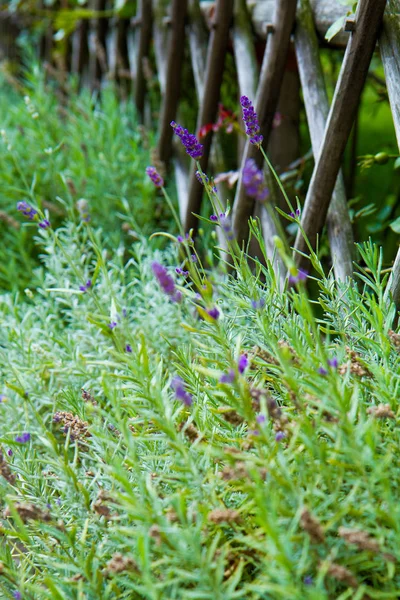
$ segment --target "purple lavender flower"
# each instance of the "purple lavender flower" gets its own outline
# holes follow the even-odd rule
[[[18,443],[25,443],[29,442],[31,438],[31,434],[28,432],[23,432],[22,434],[18,435],[15,437],[15,441]]]
[[[307,272],[299,269],[297,275],[293,275],[291,274],[288,279],[290,284],[296,284],[307,279]]]
[[[190,393],[186,391],[184,382],[178,375],[172,379],[171,386],[175,393],[177,399],[187,406],[192,406],[193,399]]]
[[[297,208],[295,212],[292,212],[288,213],[290,217],[295,218],[300,216],[301,212],[299,208]]]
[[[86,284],[79,286],[79,290],[83,292],[85,292],[91,287],[92,283],[91,279],[87,280]]]
[[[201,185],[208,185],[210,182],[208,176],[203,173],[203,175],[200,171],[196,170],[195,175],[197,179]],[[214,193],[218,192],[217,191],[217,189],[215,185],[212,185],[211,188]]]
[[[234,240],[235,236],[233,229],[231,220],[229,216],[224,213],[220,214],[220,218],[219,222],[225,234],[226,238],[230,241]]]
[[[157,262],[153,262],[151,266],[154,274],[160,286],[165,293],[170,297],[172,302],[180,302],[182,298],[182,294],[176,288],[175,283],[173,279],[169,274],[164,266]]]
[[[185,277],[189,275],[189,271],[184,270],[178,267],[175,270],[175,271],[177,274]]]
[[[51,227],[50,221],[47,219],[42,220],[44,221],[39,222],[39,227],[43,229],[47,229],[47,228]]]
[[[305,585],[312,585],[313,583],[313,579],[311,575],[308,575],[304,577],[303,581]]]
[[[192,254],[191,257],[191,261],[194,263],[196,263],[198,260],[196,255],[194,254]]]
[[[240,356],[238,362],[238,370],[240,374],[243,374],[247,367],[248,367],[249,363],[247,356],[244,354]]]
[[[219,382],[222,383],[229,384],[234,382],[236,376],[235,373],[236,372],[232,369],[227,373],[223,374],[220,378]]]
[[[7,455],[10,457],[13,456],[13,452],[11,448],[10,447],[7,451]]]
[[[336,357],[332,357],[334,358],[328,359],[328,366],[332,367],[333,368],[337,368],[338,366],[338,359]]]
[[[264,423],[266,420],[266,419],[265,415],[261,414],[259,414],[256,419],[257,423],[260,424]]]
[[[37,215],[37,211],[30,205],[25,201],[21,201],[17,203],[17,210],[21,212],[26,217],[30,220],[33,220],[36,215]]]
[[[126,344],[125,349],[126,352],[128,353],[132,353],[132,348],[130,344]]]
[[[178,243],[182,243],[186,241],[190,244],[191,242],[192,244],[192,240],[190,237],[189,233],[186,233],[184,237],[180,235],[178,235],[176,239],[177,239]]]
[[[321,366],[321,367],[318,368],[318,372],[319,374],[324,376],[328,374],[328,372],[325,368]]]
[[[13,598],[16,600],[22,600],[22,595],[20,591],[17,590],[13,592]]]
[[[217,222],[218,220],[218,216],[213,214],[211,215],[210,216],[210,220],[214,222]]]
[[[242,174],[242,179],[247,195],[260,202],[264,202],[269,195],[269,191],[265,183],[263,172],[258,168],[254,159],[248,159],[245,164]]]
[[[111,321],[108,325],[108,327],[111,329],[109,330],[113,330],[116,326],[117,328],[117,322],[115,321]]]
[[[213,307],[212,309],[207,310],[207,314],[213,319],[216,320],[219,318],[220,314],[220,312],[217,307]]]
[[[181,126],[172,121],[171,126],[174,130],[175,134],[180,138],[183,145],[188,155],[195,160],[199,160],[202,156],[203,152],[203,147],[198,141],[195,135],[189,133],[187,129],[185,129]]]
[[[7,397],[3,394],[0,394],[0,403],[4,401],[6,398]]]
[[[281,441],[286,437],[284,432],[282,431],[278,431],[275,436],[275,441],[279,442],[280,441]]]
[[[255,145],[260,146],[263,140],[263,136],[260,133],[260,129],[257,115],[251,102],[247,96],[242,96],[240,99],[240,103],[242,107],[243,119],[246,129],[246,134],[250,139],[250,143]]]
[[[251,300],[251,306],[254,310],[258,310],[263,308],[264,307],[266,303],[265,298],[261,297],[262,298]]]
[[[160,188],[164,186],[164,181],[160,174],[157,171],[155,167],[150,166],[146,168],[146,173],[156,187]]]

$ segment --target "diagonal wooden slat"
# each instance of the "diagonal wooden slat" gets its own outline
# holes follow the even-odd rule
[[[321,232],[325,222],[332,195],[340,168],[344,151],[353,123],[382,21],[386,0],[359,0],[355,21],[355,30],[351,35],[345,54],[325,130],[324,137],[310,184],[303,211],[301,222],[304,232],[311,246],[315,249],[318,236]],[[295,242],[294,259],[297,265],[303,269],[308,267],[308,258],[299,253],[308,253],[308,247],[300,229]]]
[[[217,0],[213,27],[210,37],[207,54],[207,60],[204,81],[204,88],[203,97],[198,116],[197,125],[197,132],[203,124],[214,122],[217,112],[224,67],[225,57],[229,36],[229,32],[233,10],[233,0]],[[198,226],[198,221],[194,214],[200,212],[203,188],[195,176],[196,168],[194,164],[191,169],[188,199],[184,227],[186,231],[193,228],[195,233]],[[203,143],[204,147],[203,155],[200,161],[202,169],[206,172],[208,164],[212,139],[212,131],[205,138]]]
[[[323,135],[329,111],[329,102],[321,63],[319,55],[319,47],[312,15],[310,0],[300,0],[296,16],[295,45],[305,107],[314,155],[317,158],[323,139]],[[344,281],[353,274],[353,261],[354,243],[353,234],[346,201],[346,195],[342,173],[339,172],[336,182],[330,207],[328,211],[327,226],[335,276],[339,280]]]
[[[134,100],[140,123],[144,123],[144,115],[146,83],[143,66],[144,61],[149,55],[152,31],[152,5],[150,0],[140,0],[136,20],[137,25],[139,29],[139,41],[138,45],[136,69]]]
[[[383,26],[379,41],[379,45],[385,73],[387,87],[389,98],[398,145],[400,151],[400,2],[397,0],[388,0],[387,8],[385,12]],[[400,250],[399,250],[392,270],[387,289],[396,305],[397,309],[400,309]]]
[[[166,85],[162,103],[159,134],[159,139],[157,149],[158,158],[167,165],[171,155],[173,130],[170,125],[171,121],[175,121],[180,94],[185,41],[185,21],[187,9],[187,0],[173,0],[171,8],[171,30],[168,48],[167,68],[166,77]]]
[[[267,148],[279,97],[287,56],[296,10],[296,0],[277,0],[274,22],[274,32],[268,37],[258,88],[255,106],[259,121],[262,134],[264,136],[263,147]],[[247,196],[240,176],[233,211],[233,224],[239,242],[246,242],[249,234],[248,221],[254,210],[254,199]],[[258,149],[247,141],[244,150],[241,167],[241,173],[248,158],[253,158],[260,166],[264,160]]]

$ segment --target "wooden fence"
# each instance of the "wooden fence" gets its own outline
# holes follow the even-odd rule
[[[181,220],[186,230],[197,230],[203,190],[195,175],[195,168],[174,142],[170,122],[178,118],[182,87],[182,68],[186,55],[190,58],[198,104],[197,129],[216,120],[227,51],[233,52],[240,95],[247,95],[254,101],[264,139],[263,145],[274,161],[277,139],[272,125],[280,102],[293,102],[295,119],[300,80],[315,161],[313,173],[302,212],[301,224],[313,248],[326,223],[335,276],[341,280],[352,276],[354,243],[341,167],[343,155],[353,125],[372,56],[378,47],[382,59],[397,138],[400,150],[400,0],[358,0],[356,14],[346,17],[346,8],[335,0],[217,0],[213,3],[194,0],[138,0],[136,17],[128,19],[109,15],[109,0],[90,0],[86,8],[96,11],[94,18],[80,20],[64,47],[63,68],[79,74],[81,81],[95,89],[100,87],[103,79],[110,76],[131,86],[140,121],[145,121],[148,108],[150,58],[154,57],[162,96],[156,159],[165,165],[174,167],[177,185]],[[240,168],[232,210],[233,226],[239,242],[248,240],[248,218],[256,213],[260,216],[267,250],[272,257],[275,248],[272,239],[276,232],[276,223],[265,208],[255,205],[254,200],[245,194]],[[320,45],[329,45],[324,38],[327,28],[344,16],[344,29],[332,39],[331,46],[346,48],[332,103],[329,104],[320,58]],[[203,170],[223,170],[224,162],[217,138],[211,129],[203,140],[204,152],[200,162]],[[308,268],[308,249],[299,229],[294,246],[294,259],[299,268]],[[395,260],[388,288],[396,303],[400,307],[400,251]],[[285,139],[278,149],[281,166],[286,166],[296,156],[290,156],[297,141],[292,137],[291,142]],[[239,166],[252,157],[261,167],[261,154],[247,141],[240,150]],[[52,32],[49,19],[48,34],[43,38],[41,51],[44,58],[50,59]],[[255,45],[256,40],[266,40],[260,69],[257,59]],[[294,53],[299,73],[288,77],[287,67]],[[274,193],[272,202],[282,206],[279,194]],[[61,0],[62,7],[68,9],[68,1]]]

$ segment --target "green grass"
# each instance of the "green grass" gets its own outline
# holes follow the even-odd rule
[[[207,263],[182,263],[182,248],[172,235],[161,251],[145,235],[160,225],[153,220],[154,191],[144,179],[147,151],[139,141],[133,116],[116,115],[116,97],[107,90],[101,112],[82,96],[72,103],[62,121],[51,108],[55,102],[37,77],[30,96],[41,117],[23,120],[25,148],[10,114],[6,133],[14,149],[2,151],[2,195],[9,215],[15,217],[15,202],[25,198],[41,210],[58,195],[64,216],[49,212],[53,227],[39,230],[36,220],[15,230],[4,221],[0,255],[14,257],[13,268],[2,266],[6,288],[0,297],[0,448],[0,597],[13,598],[18,591],[25,600],[75,599],[200,600],[298,600],[393,599],[400,595],[399,408],[400,335],[392,332],[396,309],[385,295],[387,275],[382,273],[382,253],[371,243],[359,246],[357,281],[338,285],[313,256],[315,296],[309,297],[304,283],[282,289],[269,262],[255,261],[251,272],[245,255],[233,246],[231,257],[236,266],[229,272],[217,249],[208,249]],[[175,304],[160,288],[151,269],[154,261],[164,264],[183,297]],[[83,196],[90,202],[92,221],[81,222],[75,201]],[[192,404],[184,405],[171,385],[178,375]],[[137,227],[137,241],[120,229],[124,220]],[[9,111],[25,115],[19,95]],[[175,268],[185,266],[191,273],[186,279],[176,274]],[[61,179],[71,178],[78,187],[75,195]],[[48,155],[42,149],[64,142],[60,150]],[[79,148],[84,138],[91,158],[87,161]],[[188,242],[183,251],[193,255],[196,246]],[[252,231],[262,245],[256,222],[251,223]],[[218,307],[219,317],[213,319],[207,311]],[[77,107],[88,102],[84,118]],[[90,280],[87,291],[79,289]]]

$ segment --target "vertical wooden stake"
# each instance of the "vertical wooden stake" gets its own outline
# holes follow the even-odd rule
[[[205,124],[214,122],[217,112],[224,67],[225,57],[229,36],[229,31],[233,10],[233,0],[217,0],[214,21],[214,26],[211,32],[207,55],[207,61],[204,82],[204,92],[197,122],[197,131]],[[195,164],[191,169],[187,210],[184,225],[186,231],[192,228],[196,232],[198,224],[197,219],[193,213],[199,213],[201,208],[201,202],[203,191],[203,187],[198,181],[195,175],[196,169]],[[203,141],[204,150],[200,163],[203,170],[207,169],[212,139],[212,132],[210,132]]]
[[[169,42],[168,51],[166,81],[166,86],[162,104],[157,152],[158,157],[163,163],[167,164],[171,155],[173,129],[170,124],[172,120],[175,120],[180,93],[184,52],[185,30],[185,22],[187,6],[187,0],[172,0],[171,25],[171,32]]]
[[[321,64],[319,56],[319,48],[309,0],[300,0],[297,14],[295,36],[295,45],[304,101],[313,149],[314,157],[317,158],[320,150],[329,109],[329,103]],[[353,234],[347,207],[345,190],[342,173],[339,172],[333,193],[332,201],[328,212],[327,221],[328,233],[335,275],[338,280],[345,281],[347,277],[352,277],[353,269],[352,263],[354,250]]]
[[[315,249],[318,236],[321,232],[325,222],[332,195],[340,168],[342,158],[356,113],[381,24],[386,2],[386,0],[359,0],[357,10],[355,32],[351,34],[346,51],[328,118],[320,150],[308,191],[301,221],[303,231],[311,246]],[[308,265],[308,258],[301,253],[308,254],[308,246],[300,229],[295,242],[295,250],[294,259],[299,267],[307,269]]]
[[[137,55],[136,75],[134,99],[140,123],[143,124],[144,120],[145,97],[146,87],[146,82],[143,67],[143,60],[149,56],[152,28],[152,6],[150,0],[140,0],[139,7],[139,11],[137,17],[137,26],[139,29],[139,44]]]
[[[293,27],[296,9],[297,0],[277,0],[276,10],[273,33],[268,36],[255,104],[256,111],[258,115],[261,131],[264,138],[263,146],[267,148],[275,114],[285,67],[291,34]],[[239,243],[246,242],[249,234],[248,221],[254,210],[254,199],[247,196],[240,175],[233,212],[234,227]],[[240,171],[242,172],[247,159],[252,158],[261,166],[263,159],[259,150],[247,141],[245,147]]]

